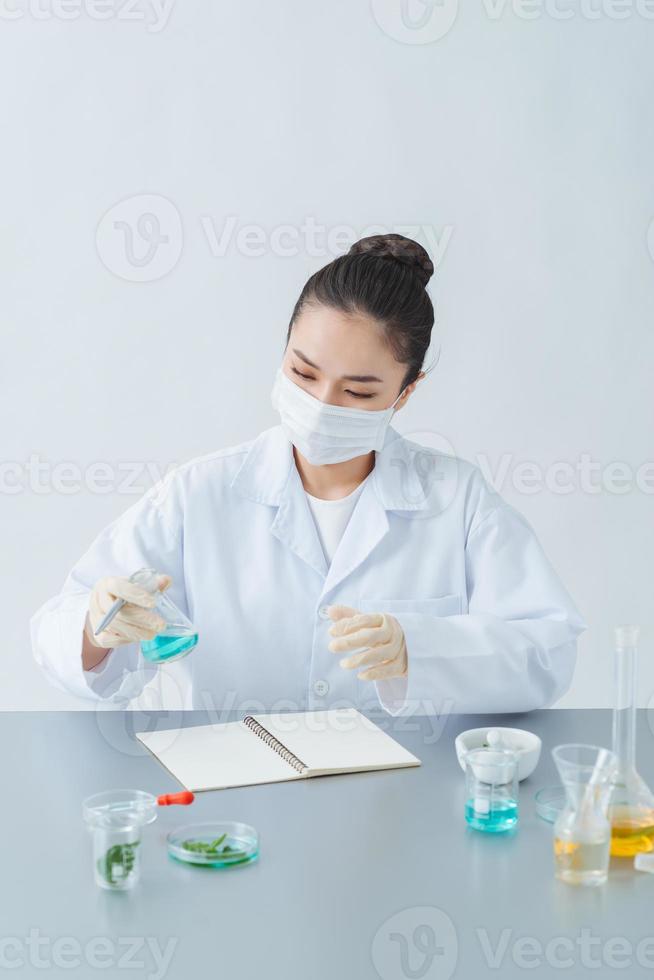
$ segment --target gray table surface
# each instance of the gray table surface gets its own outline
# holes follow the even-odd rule
[[[537,788],[557,782],[549,750],[561,741],[610,742],[611,714],[602,710],[557,710],[524,716],[374,719],[423,761],[420,768],[314,779],[201,794],[191,808],[160,808],[157,821],[145,830],[142,882],[130,893],[107,893],[93,882],[89,836],[81,821],[81,800],[89,794],[109,788],[136,787],[158,794],[179,788],[170,775],[132,738],[135,731],[207,722],[205,714],[109,712],[9,713],[1,714],[4,794],[0,971],[17,976],[195,978],[315,980],[381,977],[385,980],[544,976],[654,976],[654,875],[633,872],[630,861],[613,861],[609,884],[599,889],[572,888],[553,879],[551,827],[535,815],[533,797]],[[482,835],[465,827],[463,778],[454,754],[453,737],[463,729],[496,723],[529,728],[543,738],[543,752],[536,773],[521,785],[521,825],[513,835]],[[183,822],[234,818],[254,825],[261,835],[259,862],[226,871],[189,868],[166,856],[165,834]],[[653,719],[642,710],[639,714],[639,761],[642,774],[654,786]]]

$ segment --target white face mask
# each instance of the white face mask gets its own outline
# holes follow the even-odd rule
[[[346,461],[382,448],[386,431],[402,392],[389,408],[382,410],[361,410],[327,404],[314,397],[293,382],[279,369],[276,376],[271,396],[273,406],[280,414],[282,426],[288,438],[311,465],[331,464]]]

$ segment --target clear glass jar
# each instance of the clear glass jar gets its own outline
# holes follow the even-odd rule
[[[93,795],[83,802],[83,818],[92,835],[93,847],[93,865],[96,884],[104,890],[127,890],[133,888],[140,878],[141,831],[143,826],[154,821],[157,815],[157,799],[152,794],[137,790],[113,790]]]
[[[554,853],[556,877],[569,884],[590,886],[603,884],[607,879],[610,855],[611,827],[608,815],[608,802],[617,759],[613,752],[597,746],[580,744],[568,744],[556,747],[552,752],[566,795],[565,807],[554,823]]]

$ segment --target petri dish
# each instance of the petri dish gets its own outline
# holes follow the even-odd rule
[[[538,816],[547,822],[554,823],[564,808],[566,799],[564,787],[560,786],[544,787],[535,793],[534,799]]]
[[[255,828],[240,822],[223,821],[199,824],[189,824],[178,828],[167,835],[168,854],[175,859],[184,863],[199,866],[217,868],[226,868],[251,863],[259,856],[259,839]]]

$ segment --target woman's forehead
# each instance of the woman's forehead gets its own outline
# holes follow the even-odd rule
[[[378,374],[384,370],[388,374],[402,369],[395,359],[380,326],[370,318],[359,314],[349,314],[323,306],[316,306],[305,309],[295,322],[289,341],[289,350],[299,351],[324,373],[351,374]]]

